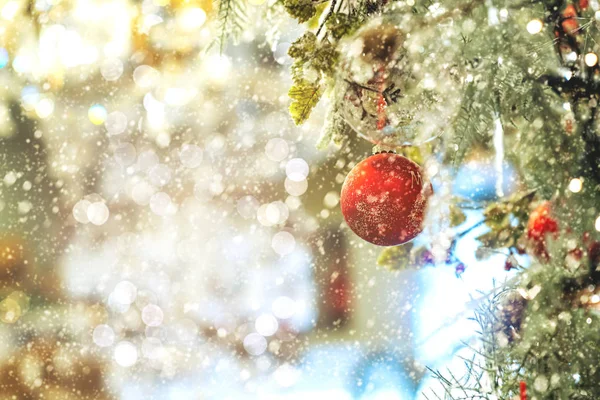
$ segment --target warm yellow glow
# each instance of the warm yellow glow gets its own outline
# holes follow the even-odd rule
[[[189,32],[194,31],[200,28],[205,22],[207,17],[205,12],[202,8],[196,7],[186,7],[180,11],[177,17],[177,21],[179,26],[184,30]]]
[[[19,3],[16,1],[10,1],[6,3],[5,4],[0,11],[0,15],[3,19],[8,20],[12,20],[15,16],[19,10]]]

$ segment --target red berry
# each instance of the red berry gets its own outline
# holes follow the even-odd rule
[[[424,184],[420,167],[410,160],[400,155],[389,153],[380,153],[367,158],[356,165],[347,176],[342,188],[340,201],[342,212],[347,223],[351,230],[364,240],[380,246],[390,246],[397,245],[410,241],[422,231],[422,225],[427,198],[432,192],[431,183]]]
[[[533,250],[535,255],[547,260],[549,256],[546,247],[546,239],[549,234],[552,234],[552,237],[557,238],[558,224],[551,214],[551,202],[544,202],[538,206],[530,215],[527,227],[527,236],[530,240],[533,246]]]
[[[579,24],[577,20],[577,12],[575,8],[572,4],[568,4],[565,8],[562,13],[563,20],[561,24],[564,31],[569,34],[576,34],[579,28]]]

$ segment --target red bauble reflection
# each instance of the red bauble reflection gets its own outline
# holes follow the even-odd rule
[[[422,225],[428,196],[433,193],[431,184],[423,182],[422,170],[417,164],[402,156],[391,153],[378,153],[362,161],[353,168],[347,176],[342,188],[340,202],[343,215],[350,229],[361,238],[371,243],[382,246],[392,246],[408,242],[418,235],[423,229]]]

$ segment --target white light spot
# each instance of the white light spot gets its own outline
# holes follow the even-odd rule
[[[301,371],[286,363],[277,368],[277,369],[273,374],[275,380],[280,386],[284,387],[288,387],[292,386],[297,382],[301,375]]]
[[[83,200],[78,201],[73,208],[73,216],[77,222],[84,224],[86,224],[90,222],[90,221],[87,215],[87,211],[89,207],[92,203],[87,200],[83,199]]]
[[[529,21],[526,28],[527,30],[530,34],[536,34],[542,31],[543,27],[543,23],[541,20],[537,19],[532,19],[534,20]]]
[[[147,65],[141,65],[136,68],[133,73],[133,78],[136,85],[142,88],[149,88],[155,85],[158,80],[160,75],[158,71],[151,67]]]
[[[190,169],[197,168],[201,164],[203,157],[203,153],[201,148],[193,144],[183,144],[179,152],[179,157],[181,162],[185,167]]]
[[[339,195],[336,191],[331,191],[326,194],[324,198],[324,205],[328,208],[332,208],[336,207],[339,203]]]
[[[163,356],[164,352],[164,348],[160,339],[154,337],[150,337],[145,339],[142,343],[142,354],[149,359],[159,359]]]
[[[168,214],[171,203],[171,198],[167,193],[163,192],[159,192],[151,196],[149,203],[151,209],[154,214],[162,216]]]
[[[257,333],[250,333],[244,338],[243,343],[244,349],[250,354],[256,356],[264,353],[267,347],[267,340],[261,335]]]
[[[542,393],[546,392],[548,388],[548,379],[543,375],[538,375],[535,379],[533,383],[533,387],[537,392]]]
[[[301,200],[298,197],[291,195],[286,198],[285,203],[288,207],[288,209],[293,210],[295,210],[299,209],[302,204]]]
[[[131,304],[135,301],[137,294],[137,290],[136,286],[132,283],[126,280],[118,283],[115,287],[113,293],[115,301],[121,304],[125,304],[127,305]]]
[[[201,27],[205,23],[206,19],[206,14],[204,10],[198,7],[184,7],[179,13],[177,17],[177,22],[180,27],[184,30],[190,32],[194,31]]]
[[[112,136],[113,135],[118,135],[122,133],[126,130],[128,121],[126,115],[119,111],[114,111],[106,116],[106,119],[104,123],[106,129],[108,134]]]
[[[133,366],[137,362],[138,356],[137,348],[131,342],[123,341],[118,343],[115,347],[114,352],[114,359],[120,366],[127,367]]]
[[[575,178],[571,180],[568,186],[569,190],[574,193],[577,193],[581,191],[582,189],[582,180],[578,178]]]
[[[584,58],[585,64],[590,67],[591,67],[595,66],[598,62],[598,56],[594,53],[590,53],[592,52],[588,53],[584,56]]]
[[[287,207],[283,202],[279,201],[275,201],[267,205],[265,212],[265,217],[269,224],[269,226],[274,225],[281,224],[285,222],[289,216],[289,211]]]
[[[52,99],[48,98],[42,98],[35,106],[35,111],[39,118],[45,119],[47,118],[53,113],[54,109],[54,103]]]
[[[282,231],[277,233],[273,236],[271,244],[274,251],[278,254],[282,256],[289,254],[295,249],[295,240],[294,236],[290,233],[286,231]]]
[[[259,201],[251,195],[247,195],[239,199],[237,202],[236,208],[239,214],[245,219],[250,219],[255,217],[257,211],[260,206]]]
[[[162,309],[158,306],[153,304],[149,304],[144,307],[142,311],[142,320],[146,325],[155,327],[161,325],[163,321],[164,315]]]
[[[166,165],[162,164],[158,164],[150,169],[148,175],[149,180],[153,185],[161,187],[167,184],[171,179],[171,173],[170,168]]]
[[[256,215],[257,219],[261,225],[266,226],[271,226],[273,225],[267,216],[267,209],[269,205],[270,204],[262,204],[257,210]]]
[[[21,201],[19,202],[18,202],[17,206],[19,214],[26,214],[30,212],[33,207],[33,204],[29,201]]]
[[[18,178],[16,173],[13,171],[9,171],[11,172],[6,173],[3,179],[4,184],[7,186],[11,186],[16,182],[17,178]]]
[[[271,336],[276,333],[279,326],[277,320],[273,315],[269,314],[262,314],[256,319],[255,324],[255,328],[258,333],[263,336]]]
[[[299,182],[306,179],[309,173],[309,167],[305,160],[300,158],[290,159],[286,165],[286,174],[289,179],[296,182]]]
[[[292,317],[296,312],[296,304],[294,300],[286,296],[280,296],[273,302],[272,306],[272,310],[275,316],[280,319],[287,319]]]
[[[145,205],[149,204],[151,197],[155,192],[156,188],[145,181],[141,181],[134,186],[132,190],[131,195],[132,199],[139,205]]]
[[[90,204],[87,208],[87,212],[86,212],[88,220],[93,224],[99,226],[104,224],[108,220],[109,214],[109,210],[105,203],[101,201]]]
[[[3,19],[11,21],[16,15],[20,7],[20,5],[18,1],[13,1],[6,2],[5,4],[0,12],[0,15]]]
[[[265,147],[265,151],[267,158],[273,161],[281,161],[287,157],[289,153],[289,147],[288,143],[284,139],[278,138],[273,138],[268,141]]]
[[[151,150],[147,150],[139,153],[137,164],[140,170],[146,171],[159,163],[159,159],[155,152]]]
[[[100,347],[106,347],[110,346],[114,343],[115,335],[113,330],[109,325],[102,324],[95,327],[93,331],[93,340],[96,345]]]
[[[115,148],[114,153],[115,160],[122,166],[128,166],[134,163],[136,159],[136,150],[133,144],[129,143],[122,143]]]
[[[295,181],[290,179],[291,178],[286,178],[284,184],[285,189],[287,193],[293,196],[300,196],[305,193],[308,187],[308,183],[306,179],[303,179],[299,181]]]
[[[100,68],[100,71],[105,80],[110,81],[114,81],[120,78],[122,74],[124,69],[123,64],[119,59],[113,58],[112,59],[108,59],[103,62]]]

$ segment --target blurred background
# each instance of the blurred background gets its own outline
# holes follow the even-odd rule
[[[380,249],[359,239],[344,225],[339,208],[339,190],[348,171],[371,152],[371,145],[358,137],[320,152],[314,147],[323,123],[325,104],[320,105],[305,125],[296,128],[287,113],[290,61],[286,50],[303,30],[272,3],[250,0],[246,26],[237,43],[219,44],[219,20],[211,0],[0,0],[0,389],[0,399],[307,399],[419,399],[438,387],[426,367],[461,371],[467,343],[475,338],[476,326],[469,318],[483,292],[511,275],[502,269],[506,255],[480,262],[475,259],[476,237],[485,227],[468,232],[457,244],[457,254],[466,266],[463,272],[444,264],[395,272],[375,265]],[[480,149],[456,173],[453,185],[440,191],[478,199],[495,197],[499,173],[488,150]],[[515,190],[519,180],[508,164],[501,176],[505,194]],[[442,240],[450,228],[428,228],[416,241]],[[474,210],[457,230],[476,224],[482,217]]]

